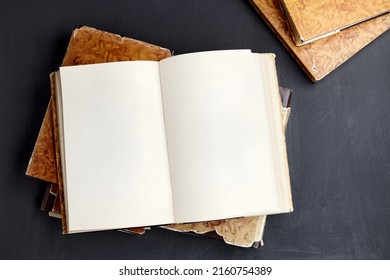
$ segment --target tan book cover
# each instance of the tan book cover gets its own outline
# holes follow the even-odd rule
[[[303,45],[336,33],[342,30],[384,14],[389,12],[390,8],[390,1],[386,0],[325,0],[321,1],[315,0],[280,0],[281,4],[289,22],[296,45]]]
[[[278,0],[250,0],[257,11],[295,59],[313,82],[319,81],[338,67],[390,28],[390,13],[351,27],[336,34],[306,45],[297,47],[291,35],[289,27],[285,16],[280,7]]]
[[[50,100],[35,144],[30,160],[27,167],[26,174],[35,178],[43,180],[52,183],[57,183],[57,174],[55,156],[55,150],[53,130],[52,102],[51,100]]]

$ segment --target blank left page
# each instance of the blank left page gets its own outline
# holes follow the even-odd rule
[[[156,62],[146,61],[133,61],[91,65],[64,67],[60,69],[61,88],[59,104],[62,109],[63,127],[62,144],[63,152],[65,203],[66,203],[69,232],[101,230],[169,223],[173,222],[172,198],[163,112],[158,66]]]

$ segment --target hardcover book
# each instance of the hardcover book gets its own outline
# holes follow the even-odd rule
[[[315,0],[279,0],[289,23],[291,32],[295,41],[298,46],[306,44],[337,33],[352,26],[359,24],[389,12],[390,8],[390,1],[386,0],[325,0],[321,1]]]
[[[63,65],[73,65],[82,64],[101,63],[113,61],[137,59],[158,60],[170,56],[170,51],[160,47],[89,27],[76,28],[71,37],[68,48],[63,61]],[[53,117],[52,110],[52,102],[50,102],[29,164],[25,174],[54,183],[48,186],[52,199],[48,202],[56,202],[48,206],[50,216],[57,217],[61,217],[61,195],[57,183],[57,171],[56,164]],[[249,223],[244,223],[240,220],[244,218],[220,220],[214,223],[210,222],[204,223],[200,230],[199,223],[180,225],[172,225],[172,229],[185,232],[204,233],[209,236],[221,238],[226,242],[233,245],[248,247],[252,246],[257,247],[263,244],[262,238],[265,222],[265,216],[251,217],[252,221]],[[282,111],[283,125],[285,128],[291,108],[287,108],[290,98],[289,90],[280,89],[283,107]],[[140,234],[145,232],[148,228],[134,228],[122,229],[121,231]],[[63,232],[67,228],[63,226]]]
[[[56,74],[55,84],[58,130],[61,158],[59,173],[62,178],[58,183],[63,187],[67,233],[178,223],[195,222],[291,212],[292,203],[286,150],[281,118],[280,103],[274,58],[273,54],[254,54],[247,50],[233,50],[196,53],[172,57],[159,61],[139,61],[63,67]],[[84,199],[90,192],[94,194],[86,204]]]
[[[313,82],[319,81],[338,67],[390,28],[390,15],[389,13],[351,27],[338,33],[306,45],[297,47],[291,35],[289,26],[285,16],[279,4],[278,0],[249,0],[260,15],[277,36],[304,71]]]

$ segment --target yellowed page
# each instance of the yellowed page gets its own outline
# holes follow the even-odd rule
[[[189,222],[237,217],[278,211],[278,199],[276,191],[275,173],[271,151],[272,142],[269,133],[271,125],[268,120],[264,93],[257,57],[248,50],[233,50],[187,54],[166,59],[160,62],[160,69],[171,176],[174,200],[176,222]],[[264,59],[273,55],[263,54]]]
[[[161,224],[174,222],[172,212],[172,199],[162,102],[161,98],[158,63],[154,62],[137,61],[65,67],[60,68],[61,82],[61,92],[63,128],[62,142],[64,163],[65,195],[69,232],[89,230],[99,230]]]

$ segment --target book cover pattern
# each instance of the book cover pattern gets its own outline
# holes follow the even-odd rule
[[[314,0],[280,0],[289,19],[290,23],[294,28],[296,32],[295,36],[298,44],[302,44],[309,40],[326,35],[330,35],[335,32],[379,15],[389,11],[390,7],[390,1],[386,0],[326,0],[322,1]]]

